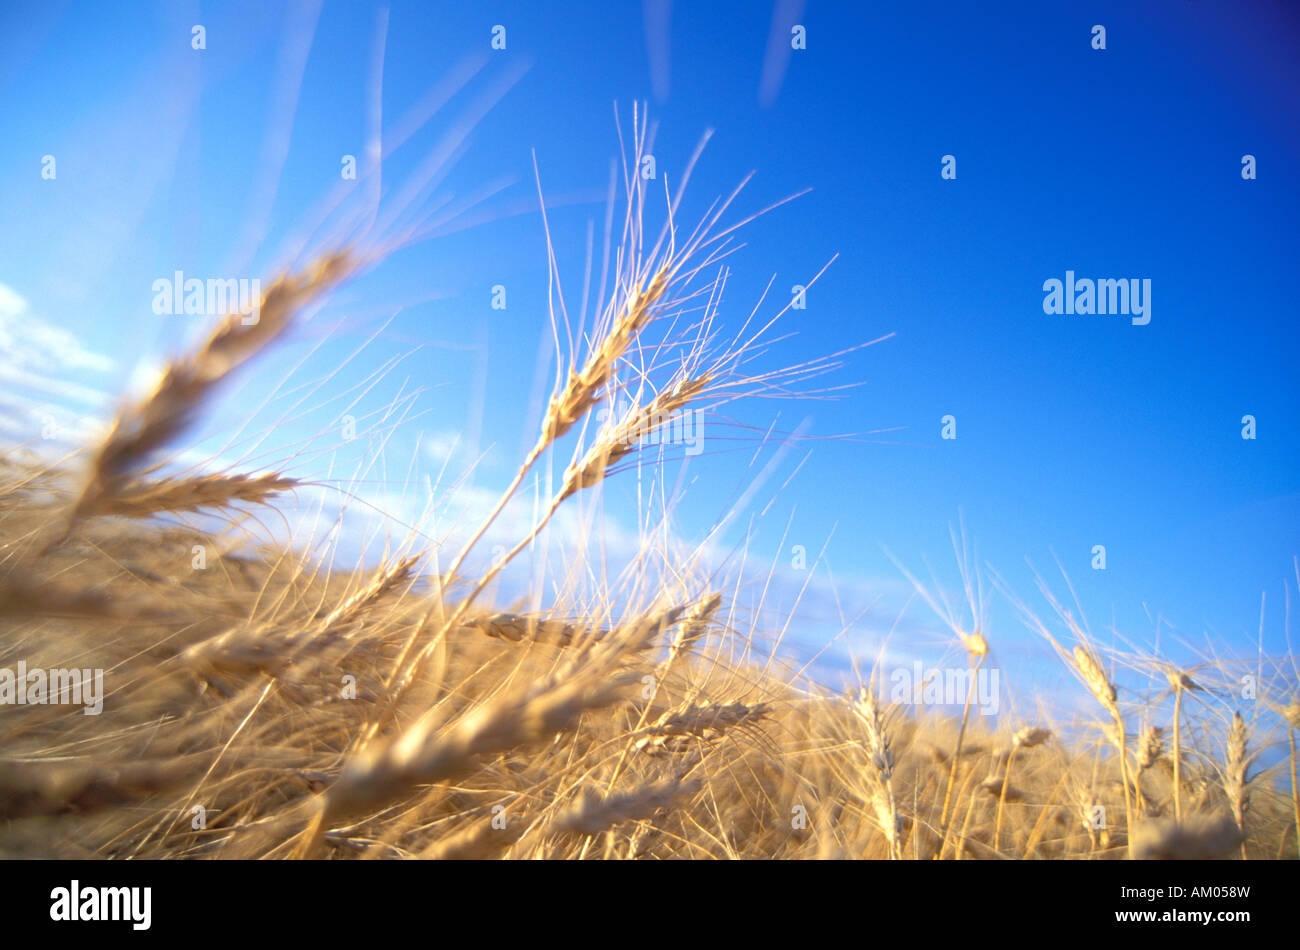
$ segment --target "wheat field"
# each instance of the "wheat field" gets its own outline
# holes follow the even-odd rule
[[[135,858],[959,859],[1296,858],[1300,823],[1295,744],[1300,702],[1277,685],[1295,681],[1291,658],[1263,670],[1260,704],[1233,702],[1241,664],[1219,654],[1184,670],[1149,652],[1106,649],[1050,591],[1043,617],[1006,590],[1026,624],[1079,682],[1074,704],[1033,719],[972,717],[970,692],[960,715],[894,702],[879,669],[864,669],[850,691],[822,687],[783,653],[773,625],[737,607],[736,588],[717,579],[696,551],[668,556],[649,543],[634,568],[594,596],[559,597],[532,614],[492,600],[495,582],[565,510],[646,459],[645,438],[686,408],[713,411],[733,401],[818,394],[814,380],[841,365],[843,354],[781,366],[775,317],[728,323],[718,305],[734,228],[722,199],[694,226],[669,219],[657,234],[644,224],[655,201],[635,174],[624,177],[625,222],[599,318],[559,365],[535,442],[489,515],[451,551],[400,538],[377,567],[324,562],[263,528],[300,483],[279,470],[211,473],[169,465],[217,390],[282,338],[302,312],[385,258],[393,235],[350,237],[267,282],[256,322],[228,313],[141,392],[126,396],[99,437],[63,458],[12,445],[0,463],[0,668],[103,670],[102,714],[34,697],[0,706],[0,857]],[[499,558],[484,559],[483,539],[537,468],[554,463],[558,476],[532,523]],[[1000,631],[980,628],[974,599],[970,620],[947,616],[953,648],[972,675],[997,660]],[[632,168],[644,144],[645,121],[633,120]],[[596,422],[616,396],[627,409]]]

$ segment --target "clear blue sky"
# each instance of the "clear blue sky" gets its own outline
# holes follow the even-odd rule
[[[681,3],[647,18],[640,3],[393,3],[381,90],[386,131],[468,57],[483,56],[484,67],[384,172],[394,193],[452,123],[492,99],[430,203],[491,192],[455,231],[403,252],[358,284],[230,399],[245,410],[314,345],[308,380],[326,372],[391,317],[384,333],[327,385],[339,390],[420,344],[375,390],[373,405],[420,386],[419,418],[389,444],[385,480],[401,483],[416,439],[463,433],[462,462],[492,447],[472,478],[489,489],[502,486],[530,431],[546,322],[546,262],[531,161],[536,151],[567,290],[579,297],[589,220],[600,237],[609,164],[617,149],[612,106],[647,98],[658,123],[657,168],[672,181],[706,127],[715,130],[685,205],[689,217],[754,169],[739,215],[808,187],[812,192],[747,227],[722,317],[737,326],[773,274],[778,290],[806,280],[837,252],[840,257],[788,321],[790,362],[893,333],[894,338],[854,354],[838,381],[864,383],[840,402],[780,405],[782,429],[808,421],[810,435],[897,429],[861,440],[804,442],[781,458],[755,509],[777,494],[750,546],[751,564],[788,566],[791,544],[825,552],[847,611],[883,596],[873,630],[899,606],[899,575],[882,548],[918,572],[927,557],[948,585],[955,580],[948,528],[962,514],[978,551],[1036,606],[1026,557],[1047,573],[1060,558],[1093,622],[1149,644],[1148,607],[1193,641],[1210,632],[1250,652],[1266,590],[1265,649],[1282,653],[1282,595],[1300,547],[1296,282],[1300,13],[1291,2],[833,4]],[[74,367],[68,378],[113,393],[129,382],[140,355],[159,356],[195,326],[149,312],[151,282],[178,269],[194,275],[258,274],[317,201],[338,184],[341,155],[364,155],[377,8],[366,3],[284,6],[274,3],[11,4],[0,10],[0,279],[27,319],[61,330],[113,366]],[[1076,277],[1151,279],[1151,323],[1138,327],[1122,316],[1045,315],[1043,281]],[[679,514],[679,529],[700,535],[725,508],[751,463],[752,443],[710,444]],[[771,32],[788,48],[788,18],[806,26],[807,44],[769,75],[771,102],[759,96]],[[329,412],[277,427],[266,446],[291,445],[330,424]],[[288,36],[311,41],[288,130],[276,112],[298,80]],[[835,610],[820,584],[802,636],[814,643]],[[1004,609],[990,639],[1009,654],[1029,639]],[[302,457],[295,472],[320,478],[329,458]],[[736,413],[762,427],[776,406],[767,402]],[[487,306],[492,285],[508,287],[506,311]],[[191,25],[205,25],[207,49],[191,50]],[[1107,570],[1090,569],[1094,544],[1106,545]],[[506,50],[489,49],[493,25],[506,26]],[[1258,179],[1242,180],[1242,155],[1256,156]],[[956,180],[940,178],[942,155],[956,156]],[[941,417],[956,417],[957,439],[940,439]],[[1257,439],[1240,438],[1244,414],[1257,418]],[[1091,48],[1093,24],[1106,26],[1106,50]],[[45,154],[58,159],[56,180],[40,177]],[[286,147],[273,193],[263,180]],[[748,514],[726,538],[740,541]]]

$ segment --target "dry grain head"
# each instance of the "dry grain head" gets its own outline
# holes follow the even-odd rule
[[[692,705],[683,710],[666,712],[653,724],[642,731],[632,748],[649,755],[659,755],[691,749],[697,740],[712,741],[720,738],[730,730],[766,719],[770,709],[764,702],[753,705],[736,702],[729,704],[716,704]]]
[[[985,657],[988,653],[988,643],[982,634],[978,630],[969,633],[958,631],[958,634],[967,650],[973,657],[980,658]]]
[[[1140,732],[1137,751],[1139,768],[1146,770],[1155,765],[1164,756],[1164,728],[1148,725]]]
[[[980,790],[995,798],[1004,797],[1007,802],[1021,802],[1025,796],[1022,791],[1007,783],[1005,774],[991,774],[984,779],[979,786]]]
[[[124,406],[115,416],[104,439],[94,451],[85,482],[72,509],[72,519],[85,517],[100,509],[123,490],[126,479],[146,461],[151,453],[168,443],[188,427],[207,398],[231,373],[284,333],[299,311],[351,274],[356,260],[349,251],[324,256],[299,274],[278,277],[263,296],[255,319],[249,322],[245,315],[231,313],[219,320],[206,338],[192,351],[169,361],[148,393]]]
[[[555,441],[567,433],[602,397],[613,379],[615,367],[629,346],[654,315],[656,306],[668,287],[669,272],[666,264],[651,279],[647,285],[636,284],[622,304],[621,311],[608,332],[600,341],[579,370],[571,370],[563,389],[551,398],[543,425],[543,438],[547,443]]]
[[[168,478],[156,480],[136,480],[123,485],[116,493],[97,496],[81,512],[86,515],[109,515],[137,518],[146,517],[165,512],[180,512],[226,508],[236,503],[265,504],[277,495],[298,485],[295,479],[273,474],[255,476],[242,474],[205,476],[193,478]]]
[[[1033,748],[1047,741],[1052,735],[1051,730],[1043,727],[1031,726],[1025,726],[1015,733],[1012,740],[1013,744],[1016,748]]]
[[[1113,715],[1118,716],[1117,695],[1115,688],[1108,678],[1101,664],[1093,654],[1080,645],[1074,645],[1073,654],[1075,666],[1088,689],[1101,704]]]
[[[697,788],[698,784],[684,783],[674,779],[633,789],[631,791],[604,796],[589,787],[585,788],[576,803],[555,819],[552,828],[555,832],[574,832],[585,835],[596,835],[624,821],[651,818]]]
[[[1282,711],[1291,729],[1300,729],[1300,698],[1292,696],[1291,703]]]
[[[1203,688],[1194,682],[1188,674],[1180,670],[1169,668],[1165,668],[1165,674],[1170,686],[1171,690],[1178,691],[1184,690],[1195,691],[1201,691]]]
[[[1248,726],[1240,713],[1234,711],[1233,719],[1227,742],[1224,775],[1224,790],[1239,828],[1244,828],[1244,819],[1250,804],[1250,779],[1247,775],[1250,761],[1247,750],[1249,734]]]

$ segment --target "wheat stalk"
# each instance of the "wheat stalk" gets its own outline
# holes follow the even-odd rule
[[[585,788],[577,802],[554,819],[549,829],[553,834],[570,832],[588,836],[597,835],[622,822],[652,818],[698,786],[674,779],[645,785],[626,792],[604,796],[590,788]]]
[[[97,619],[109,618],[143,620],[148,619],[165,620],[174,617],[174,611],[163,605],[136,597],[95,590],[40,578],[27,571],[15,567],[0,579],[0,616],[19,617],[59,617]]]
[[[553,676],[513,696],[501,697],[484,704],[454,722],[447,722],[439,709],[431,710],[392,740],[350,758],[337,783],[327,792],[322,813],[326,821],[367,809],[375,809],[407,794],[415,787],[446,781],[473,769],[481,756],[532,744],[573,726],[582,714],[623,700],[625,689],[636,678],[629,672],[601,678],[585,676],[562,681]]]
[[[1300,782],[1297,767],[1297,747],[1295,737],[1296,730],[1300,728],[1300,697],[1292,696],[1291,702],[1283,711],[1283,715],[1287,723],[1287,732],[1289,748],[1293,817],[1296,834],[1298,851],[1300,851]]]
[[[254,476],[239,474],[230,476],[213,475],[190,478],[168,478],[149,481],[139,480],[128,482],[115,491],[98,495],[84,505],[79,513],[83,516],[114,516],[141,518],[164,512],[194,511],[206,508],[221,509],[237,503],[267,504],[275,495],[298,486],[297,480],[276,474]]]
[[[1073,666],[1082,681],[1098,702],[1112,717],[1113,731],[1109,735],[1117,749],[1125,804],[1126,827],[1131,826],[1133,818],[1133,806],[1128,769],[1128,756],[1125,724],[1118,704],[1117,691],[1094,653],[1080,644],[1076,644],[1072,651]]]
[[[893,783],[894,757],[885,715],[872,688],[865,686],[860,688],[851,708],[864,728],[866,749],[871,766],[869,781],[871,792],[871,804],[879,827],[886,839],[891,860],[902,859],[901,825]]]
[[[419,856],[427,860],[480,860],[495,857],[510,848],[519,838],[522,827],[521,823],[508,824],[504,827],[496,827],[490,819],[479,818],[458,832],[434,840]]]
[[[576,494],[601,482],[614,465],[623,460],[638,448],[642,440],[652,435],[695,398],[702,393],[713,379],[708,373],[697,377],[681,376],[674,384],[655,395],[648,404],[628,410],[617,424],[604,430],[582,458],[566,467],[562,486],[556,500],[557,504]]]
[[[1173,744],[1172,753],[1175,818],[1180,821],[1182,817],[1182,787],[1181,774],[1182,758],[1181,735],[1181,720],[1182,700],[1184,691],[1196,691],[1201,689],[1186,672],[1166,667],[1165,672],[1168,682],[1175,695],[1175,701],[1173,727]]]
[[[771,708],[765,703],[747,705],[741,701],[728,704],[717,703],[703,704],[692,704],[678,711],[670,710],[661,715],[652,725],[641,730],[633,745],[633,749],[649,755],[658,755],[683,751],[692,747],[695,740],[712,741],[720,738],[729,730],[767,718]]]
[[[375,572],[370,581],[336,606],[319,624],[322,632],[351,621],[382,598],[411,580],[415,566],[420,561],[420,555],[412,555],[399,559]]]
[[[267,289],[253,318],[236,312],[225,316],[193,351],[170,360],[149,393],[120,409],[92,457],[86,479],[69,517],[74,521],[102,509],[122,492],[130,475],[155,450],[170,442],[189,426],[202,403],[235,370],[284,333],[298,311],[349,275],[355,266],[352,253],[343,251],[322,257],[300,274],[279,276]]]
[[[970,710],[974,696],[979,672],[988,654],[988,643],[980,631],[966,632],[954,627],[959,639],[966,648],[969,656],[971,675],[964,706],[956,744],[945,789],[940,821],[940,846],[937,854],[942,855],[947,839],[950,823],[953,815],[949,808],[958,766],[968,724]]]
[[[1142,789],[1142,775],[1161,760],[1165,754],[1163,729],[1146,723],[1139,732],[1136,753],[1136,765],[1134,783],[1139,812],[1145,811],[1145,796]]]
[[[66,763],[0,761],[0,822],[30,817],[54,815],[71,811],[86,813],[137,801],[150,794],[173,788],[194,766],[196,756],[186,756],[166,761]]]
[[[321,619],[308,624],[288,629],[278,629],[268,624],[249,624],[233,628],[201,641],[182,651],[179,661],[209,684],[216,685],[215,675],[249,676],[261,673],[280,678],[310,649],[318,656],[344,639],[343,628],[382,598],[410,580],[418,555],[399,559],[375,572],[368,582],[343,600]]]
[[[688,609],[677,629],[677,633],[670,646],[670,651],[661,670],[660,681],[669,673],[679,658],[690,650],[700,641],[707,631],[710,622],[721,605],[722,596],[719,592],[702,596]]]
[[[1249,734],[1245,720],[1235,710],[1226,745],[1223,785],[1237,828],[1242,832],[1241,857],[1246,858],[1245,835],[1245,815],[1250,803],[1250,779],[1247,774],[1252,757],[1247,754]]]
[[[1100,807],[1102,816],[1105,815],[1104,805],[1098,800],[1093,789],[1080,787],[1077,791],[1076,799],[1079,810],[1080,822],[1086,831],[1090,841],[1091,850],[1095,853],[1099,845],[1104,848],[1108,845],[1109,837],[1109,828],[1103,817],[1103,821],[1101,828],[1096,828],[1095,817]]]
[[[1000,838],[1004,808],[1013,765],[1017,751],[1022,748],[1033,748],[1047,741],[1052,735],[1051,731],[1043,727],[1025,726],[1013,734],[1010,748],[1007,753],[1007,759],[1004,773],[997,790],[999,798],[996,815],[993,843],[994,851],[1000,851]]]
[[[568,647],[577,642],[599,642],[609,635],[609,629],[587,628],[564,620],[508,613],[497,613],[468,620],[463,626],[477,630],[488,637],[515,643],[526,641]]]

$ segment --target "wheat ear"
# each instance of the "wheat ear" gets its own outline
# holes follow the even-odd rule
[[[1245,721],[1238,712],[1234,711],[1232,723],[1227,740],[1224,779],[1224,788],[1237,828],[1242,832],[1241,851],[1243,859],[1247,857],[1245,841],[1245,815],[1250,803],[1250,778],[1247,773],[1251,759],[1247,752],[1249,734]]]
[[[255,476],[239,474],[131,481],[116,491],[97,495],[82,508],[82,516],[99,516],[108,515],[135,518],[147,517],[160,513],[226,508],[236,503],[265,504],[275,495],[298,486],[297,480],[277,474]]]
[[[901,825],[893,783],[894,757],[886,717],[872,688],[865,686],[860,688],[852,709],[864,728],[866,749],[870,763],[869,782],[871,789],[871,804],[879,827],[886,840],[891,861],[902,859]]]
[[[588,836],[597,835],[622,822],[652,818],[698,786],[673,779],[639,787],[627,792],[603,796],[591,788],[584,788],[579,801],[553,820],[550,829],[552,833],[570,832]]]
[[[495,699],[449,724],[435,711],[425,714],[392,741],[353,757],[326,796],[324,811],[326,821],[368,809],[374,809],[410,793],[416,786],[438,783],[471,771],[482,755],[529,745],[572,727],[582,713],[620,701],[634,677],[626,672],[597,683],[586,677],[563,682],[547,679],[516,696]]]
[[[71,509],[71,521],[90,515],[120,493],[131,473],[154,451],[171,441],[189,426],[204,401],[231,373],[284,333],[299,310],[345,278],[355,266],[352,254],[343,251],[322,257],[302,273],[278,277],[263,295],[257,310],[250,314],[230,313],[220,320],[205,340],[191,352],[170,360],[150,392],[120,410],[92,457],[85,483]]]

